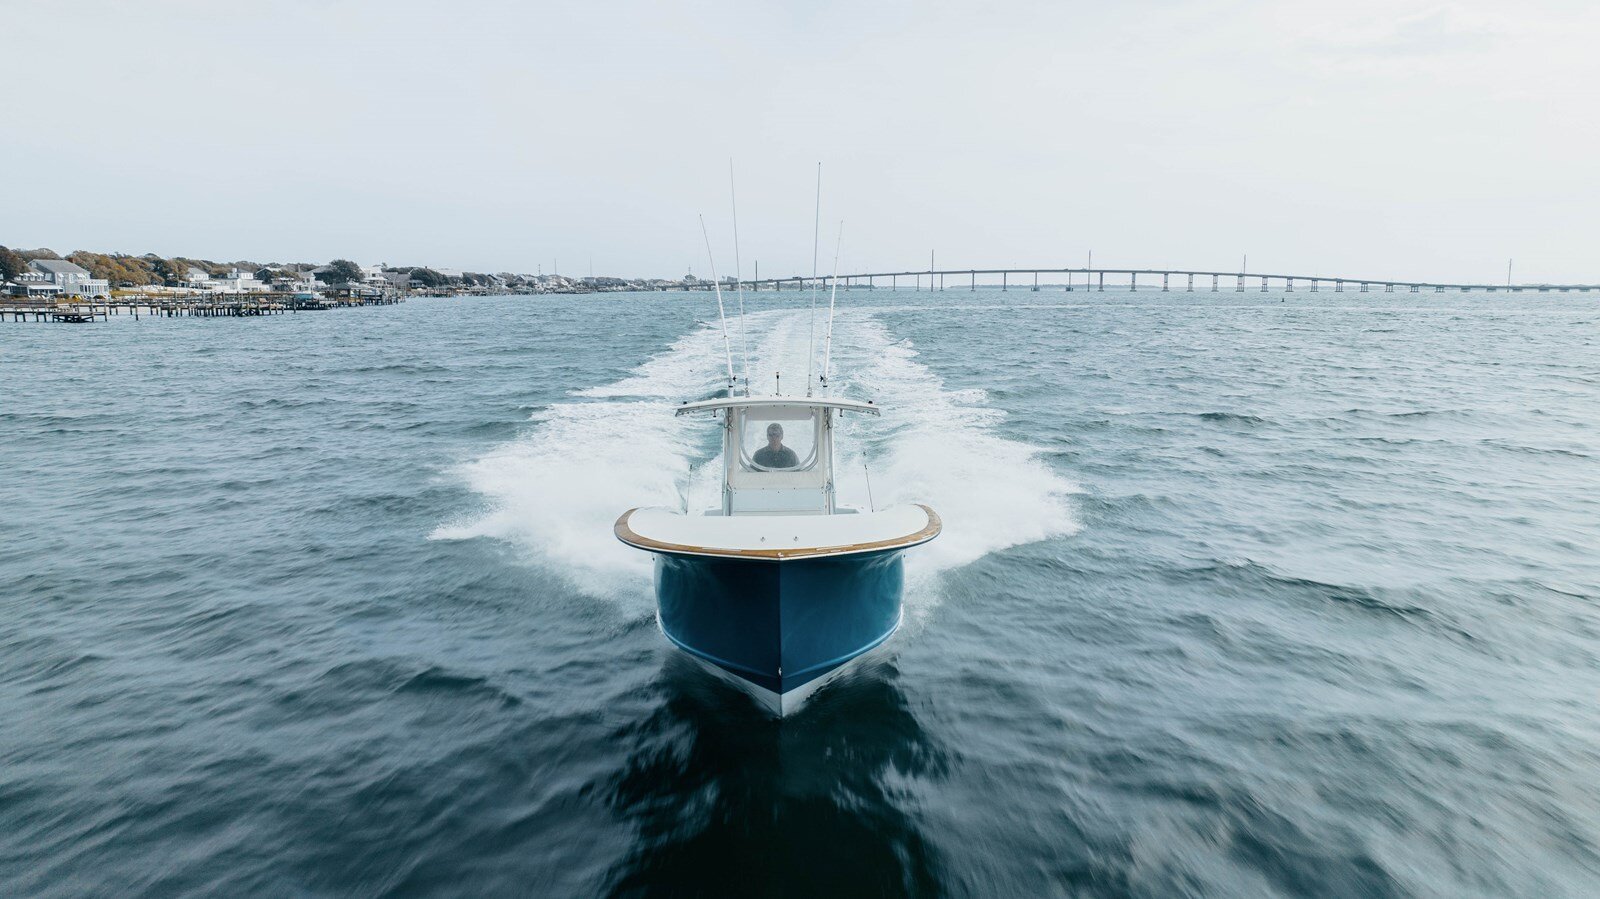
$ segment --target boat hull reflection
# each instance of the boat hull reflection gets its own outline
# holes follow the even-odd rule
[[[873,661],[853,667],[807,710],[812,726],[793,728],[761,712],[682,652],[666,657],[659,682],[661,702],[649,716],[623,724],[613,736],[628,754],[624,764],[591,787],[635,831],[626,855],[612,867],[600,892],[615,896],[761,896],[942,895],[951,881],[939,852],[922,830],[914,794],[919,787],[935,791],[948,772],[950,754],[925,730],[901,689],[893,658],[874,653]]]

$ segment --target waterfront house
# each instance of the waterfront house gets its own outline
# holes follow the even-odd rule
[[[294,279],[289,289],[298,294],[304,294],[315,295],[324,285],[318,280],[314,271],[314,267],[307,266],[305,267],[292,267],[288,270],[293,273]]]
[[[361,266],[363,274],[363,283],[370,287],[385,288],[393,285],[385,270],[386,264],[381,263],[376,265],[365,265]]]
[[[42,272],[30,269],[19,273],[11,285],[9,291],[12,295],[26,299],[45,300],[60,298],[63,289]]]
[[[394,271],[390,270],[383,273],[388,285],[399,290],[406,290],[418,285],[412,281],[412,276],[410,271]]]
[[[109,298],[110,286],[108,280],[92,278],[88,270],[74,263],[64,260],[39,259],[30,261],[29,268],[33,273],[43,276],[43,283],[49,283],[59,288],[58,295],[94,298]]]
[[[186,280],[181,286],[203,290],[208,290],[212,288],[212,279],[210,273],[203,269],[195,267],[189,267],[186,274]]]
[[[215,292],[229,294],[238,294],[260,292],[265,292],[271,288],[268,284],[256,278],[254,272],[233,268],[226,276],[214,280],[208,290]]]

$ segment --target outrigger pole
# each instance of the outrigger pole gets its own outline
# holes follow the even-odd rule
[[[818,162],[817,173],[816,209],[814,220],[814,235],[813,268],[808,351],[807,384],[806,395],[812,396],[812,380],[815,346],[814,320],[818,285],[817,280],[818,247],[820,231],[820,185],[822,164]]]
[[[702,214],[700,220],[708,254],[712,277],[712,282],[716,293],[719,316],[724,342],[728,381],[728,388],[731,395],[736,382],[731,357],[731,346],[728,335],[723,300],[715,268],[714,258]]]
[[[733,161],[730,157],[729,165],[730,175],[730,196],[732,204],[733,228],[735,247],[736,275],[742,350],[742,365],[746,397],[750,395],[750,384],[748,362],[748,343],[744,309],[742,273],[740,266],[740,254],[738,237],[736,193],[734,184]]]
[[[825,392],[828,386],[828,379],[831,363],[831,346],[837,291],[837,272],[839,260],[839,250],[842,243],[842,231],[843,223],[841,219],[837,240],[831,286],[828,320],[824,343],[825,347],[824,363],[821,379],[821,386]]]

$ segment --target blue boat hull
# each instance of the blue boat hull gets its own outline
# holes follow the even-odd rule
[[[884,643],[899,626],[904,582],[902,549],[848,555],[771,561],[657,552],[655,574],[660,624],[666,636],[681,649],[748,687],[778,713],[783,714],[819,684],[851,661]]]

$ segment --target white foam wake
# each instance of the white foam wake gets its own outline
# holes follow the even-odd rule
[[[572,401],[555,404],[533,415],[534,426],[525,434],[453,469],[487,504],[479,515],[436,528],[432,539],[496,538],[528,549],[533,560],[568,578],[583,591],[604,595],[639,591],[650,583],[650,556],[622,545],[613,535],[612,524],[623,511],[638,506],[680,506],[683,486],[691,475],[691,460],[707,455],[704,446],[716,437],[673,416],[671,406],[708,394],[722,383],[723,361],[720,331],[702,325],[616,383],[576,392]]]
[[[1080,529],[1067,498],[1081,490],[1038,458],[1039,448],[1001,436],[997,431],[1006,414],[986,405],[987,396],[978,389],[950,390],[933,370],[923,364],[910,340],[895,341],[879,321],[853,312],[838,323],[849,339],[835,344],[836,371],[849,374],[848,383],[836,378],[843,395],[870,397],[885,408],[881,421],[846,418],[841,428],[835,478],[841,500],[866,508],[869,484],[862,463],[870,470],[871,499],[879,507],[915,502],[930,505],[943,518],[944,531],[936,541],[908,555],[908,575],[914,583],[1008,547],[1074,533]]]
[[[619,513],[634,506],[683,506],[698,510],[716,504],[721,465],[714,432],[704,420],[680,421],[670,411],[680,401],[708,395],[722,384],[724,365],[720,331],[703,325],[616,383],[583,390],[535,415],[530,432],[454,470],[487,504],[479,516],[437,528],[434,539],[496,538],[526,548],[534,561],[566,575],[579,588],[599,595],[640,594],[649,588],[650,557],[616,542],[611,527]],[[910,341],[894,341],[882,324],[864,313],[839,316],[833,351],[835,394],[873,399],[886,409],[882,420],[847,417],[841,425],[836,477],[841,502],[866,508],[869,500],[863,460],[871,472],[872,499],[878,507],[923,501],[940,512],[946,529],[939,539],[909,556],[913,584],[1006,547],[1076,531],[1067,497],[1078,489],[1037,458],[1038,449],[995,433],[1004,413],[986,406],[982,390],[947,390],[939,376],[919,361]],[[803,392],[810,332],[806,313],[783,310],[750,314],[751,379],[755,393],[771,393],[774,372],[782,371],[785,394]],[[737,333],[734,339],[735,367],[742,370]],[[820,369],[821,333],[816,336]]]

